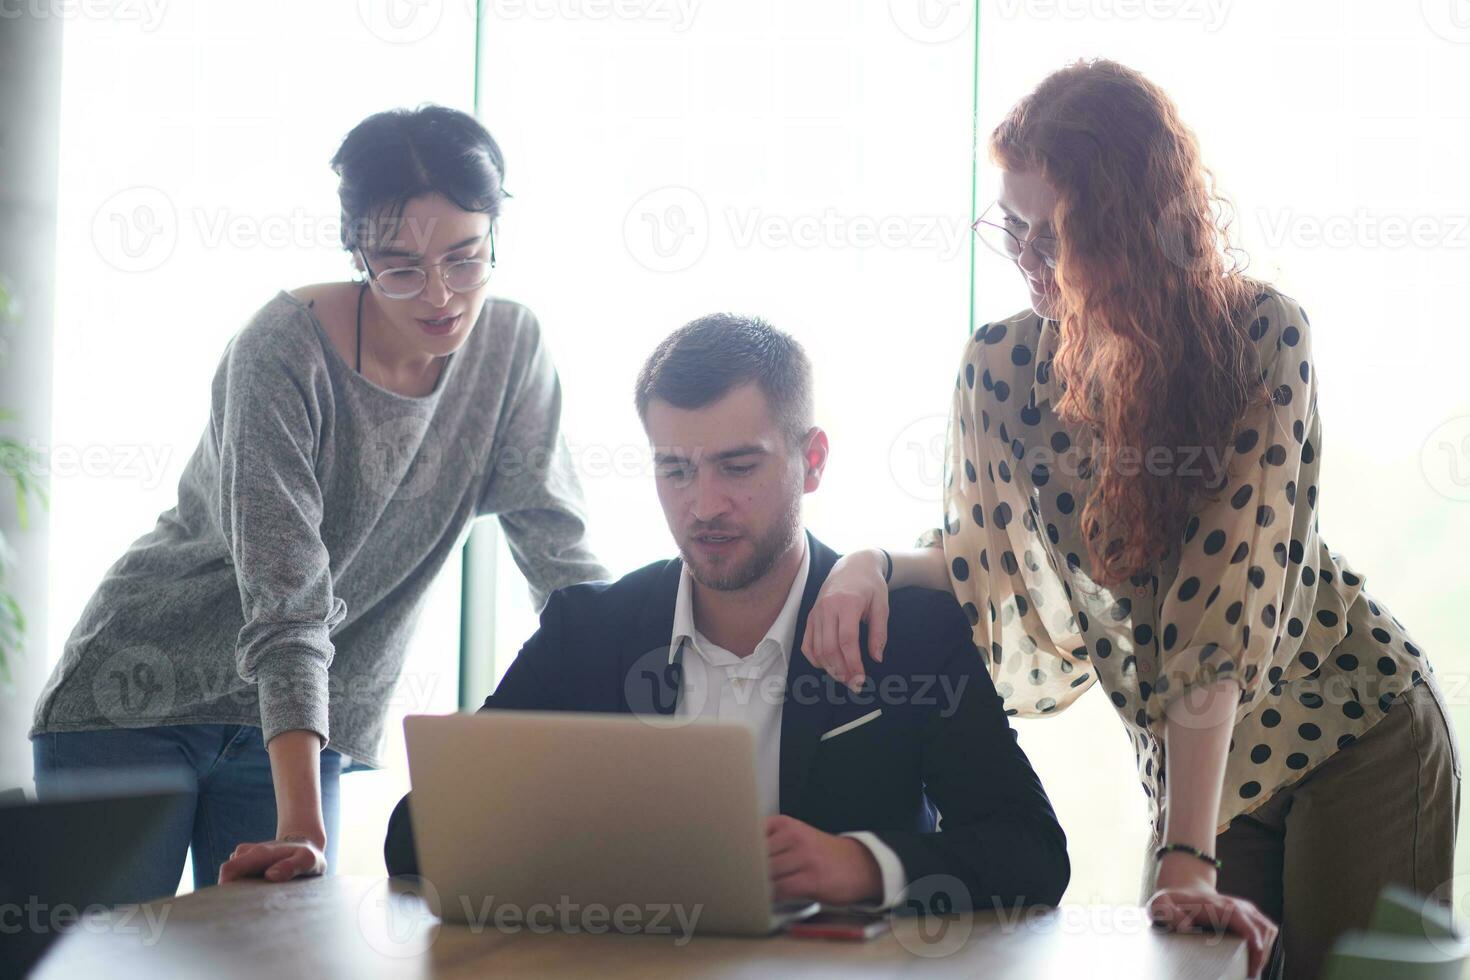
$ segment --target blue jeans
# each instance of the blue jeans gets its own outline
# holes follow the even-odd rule
[[[258,726],[203,724],[40,734],[32,740],[37,797],[45,798],[82,770],[169,769],[183,772],[196,789],[192,806],[179,809],[156,839],[157,843],[130,872],[124,890],[138,903],[176,894],[186,854],[192,848],[194,888],[216,885],[219,867],[239,843],[273,840],[278,828],[269,757]],[[339,780],[342,756],[328,748],[321,753],[321,794],[327,841],[326,859],[329,873],[335,868],[339,819]]]

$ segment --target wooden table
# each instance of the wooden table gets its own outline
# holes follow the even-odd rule
[[[1026,911],[1005,921],[995,912],[921,920],[899,917],[887,935],[862,943],[776,937],[760,939],[705,936],[619,934],[611,925],[605,934],[549,929],[552,909],[542,914],[534,932],[526,925],[515,931],[441,924],[418,895],[382,878],[335,876],[278,884],[251,882],[216,887],[146,906],[128,919],[94,920],[75,925],[49,952],[34,975],[42,980],[168,980],[203,977],[314,978],[536,976],[596,976],[603,980],[656,977],[785,978],[943,977],[1032,978],[1244,978],[1246,966],[1245,944],[1235,935],[1161,933],[1151,929],[1141,908],[1068,906]]]

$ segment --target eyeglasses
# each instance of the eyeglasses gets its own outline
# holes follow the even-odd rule
[[[1010,260],[1018,262],[1028,243],[1041,261],[1049,268],[1056,268],[1058,243],[1054,236],[1039,236],[1023,241],[1002,224],[986,219],[1000,207],[996,201],[973,223],[972,228],[981,241],[991,250]]]
[[[420,266],[388,268],[376,273],[371,269],[363,252],[358,250],[368,277],[386,297],[394,299],[411,299],[421,294],[428,284],[428,269],[438,267],[440,277],[449,290],[456,293],[470,292],[482,286],[487,282],[496,263],[493,231],[489,236],[490,255],[488,259],[474,258],[443,262]]]

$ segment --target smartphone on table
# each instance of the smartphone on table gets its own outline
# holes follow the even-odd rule
[[[809,938],[854,941],[870,940],[889,930],[890,922],[886,915],[868,915],[857,913],[835,911],[819,913],[808,918],[791,923],[786,928],[787,934],[800,938]]]

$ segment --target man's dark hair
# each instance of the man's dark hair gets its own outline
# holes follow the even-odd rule
[[[648,405],[655,397],[683,409],[697,409],[715,402],[734,388],[754,381],[760,388],[789,448],[796,450],[813,423],[812,371],[805,351],[795,339],[759,318],[719,313],[701,317],[677,329],[657,346],[640,371],[635,390],[635,402],[640,418],[646,422]]]

